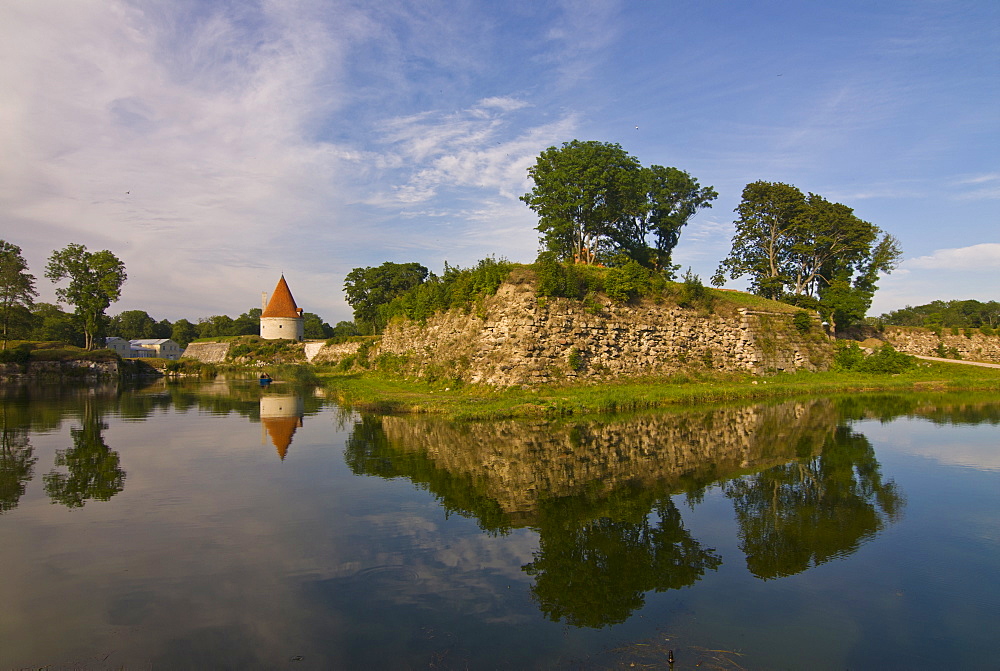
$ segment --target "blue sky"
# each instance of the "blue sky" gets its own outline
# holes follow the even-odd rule
[[[720,192],[713,208],[699,213],[683,232],[674,260],[707,280],[731,247],[733,212],[745,184],[759,180],[786,182],[844,204],[899,239],[906,260],[881,283],[871,314],[941,299],[1000,300],[1000,5],[993,1],[729,2],[718,1],[342,2],[322,0],[227,1],[9,0],[0,9],[0,237],[21,246],[45,300],[54,301],[53,285],[43,277],[47,255],[71,242],[115,252],[130,273],[122,298],[109,312],[143,308],[158,320],[239,314],[255,306],[283,271],[300,306],[332,323],[352,317],[342,293],[343,277],[354,267],[416,261],[439,273],[445,262],[466,267],[489,255],[530,263],[539,249],[535,215],[517,198],[531,188],[525,172],[542,149],[573,139],[617,142],[643,163],[678,167]]]

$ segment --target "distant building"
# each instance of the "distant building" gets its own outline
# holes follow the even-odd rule
[[[105,342],[106,348],[113,350],[123,358],[162,358],[172,360],[178,360],[184,350],[174,341],[170,339],[139,339],[128,341],[118,337],[108,337]]]
[[[303,310],[297,307],[283,275],[282,275],[269,301],[262,305],[263,310],[260,320],[260,336],[265,339],[284,339],[300,341],[304,340],[304,327]]]

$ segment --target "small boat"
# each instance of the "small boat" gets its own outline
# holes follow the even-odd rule
[[[259,379],[259,383],[261,387],[266,387],[272,383],[272,379],[267,373],[262,373]]]

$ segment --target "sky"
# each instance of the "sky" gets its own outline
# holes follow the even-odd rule
[[[353,268],[415,261],[440,274],[445,263],[466,268],[489,256],[530,264],[539,252],[537,216],[518,198],[532,187],[526,171],[542,150],[575,139],[618,143],[644,165],[676,166],[720,193],[712,208],[699,212],[684,229],[673,260],[708,281],[732,245],[734,209],[746,184],[757,181],[785,182],[845,205],[899,240],[905,259],[879,286],[870,315],[941,299],[1000,300],[1000,4],[994,0],[688,1],[511,0],[504,2],[416,0],[8,0],[0,4],[0,238],[21,247],[43,301],[55,302],[54,285],[43,276],[49,254],[71,243],[110,250],[125,263],[129,279],[109,314],[140,308],[158,320],[240,314],[259,305],[284,273],[299,306],[333,324],[353,317],[343,295],[343,279]]]

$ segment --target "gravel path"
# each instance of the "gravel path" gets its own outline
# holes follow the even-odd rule
[[[1000,368],[1000,364],[953,359],[916,355],[912,355],[919,359],[938,362],[954,363],[991,368]]]

